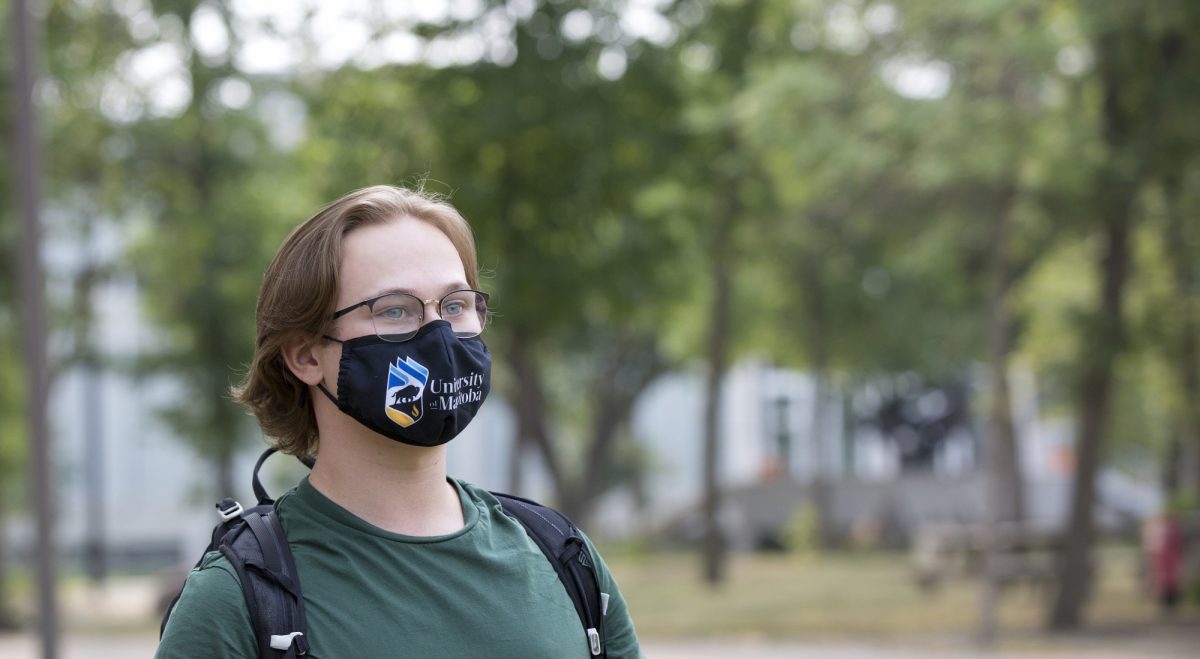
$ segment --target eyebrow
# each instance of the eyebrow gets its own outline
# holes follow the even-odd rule
[[[399,287],[380,290],[360,300],[359,303],[378,298],[382,296],[399,293],[407,294],[423,300],[422,296],[418,294],[415,289]],[[457,281],[443,287],[441,293],[434,298],[436,299],[455,291],[469,289],[469,285],[465,282]]]

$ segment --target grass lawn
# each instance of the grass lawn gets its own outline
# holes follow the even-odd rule
[[[980,605],[978,583],[963,579],[946,580],[934,591],[920,591],[913,580],[907,555],[878,553],[804,554],[733,554],[725,583],[713,589],[701,583],[697,552],[656,553],[628,552],[602,547],[604,557],[619,581],[642,639],[775,639],[783,641],[866,641],[901,644],[914,640],[963,639],[975,632]],[[103,589],[94,590],[80,574],[64,573],[60,593],[64,628],[77,632],[157,637],[158,614],[152,611],[160,583],[149,575],[114,575]],[[1108,546],[1100,552],[1100,578],[1086,618],[1086,629],[1102,639],[1137,635],[1161,624],[1157,609],[1139,587],[1135,550]],[[1028,585],[1006,589],[1001,600],[1000,627],[1007,644],[1044,645],[1041,627],[1047,593]],[[28,574],[17,573],[9,585],[26,620],[34,614],[33,586]],[[1194,605],[1176,616],[1167,627],[1200,630],[1200,608]]]
[[[907,554],[857,553],[824,555],[746,554],[732,556],[726,583],[712,589],[700,582],[699,555],[690,553],[623,555],[618,552],[605,558],[617,577],[640,632],[645,637],[707,637],[724,636],[860,638],[910,635],[969,634],[976,628],[979,609],[978,582],[961,579],[944,581],[939,589],[924,593],[913,582]],[[1100,579],[1086,615],[1089,628],[1125,628],[1153,623],[1159,618],[1155,606],[1139,588],[1135,551],[1127,548],[1106,548],[1100,552]],[[1027,585],[1006,589],[1001,599],[1000,624],[1002,632],[1039,630],[1046,607],[1047,592]],[[1200,625],[1200,611],[1194,606],[1175,618]]]

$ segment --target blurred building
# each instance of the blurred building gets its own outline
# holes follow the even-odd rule
[[[719,474],[726,501],[720,517],[731,539],[739,548],[778,547],[789,525],[812,510],[820,496],[826,503],[829,531],[834,542],[897,546],[907,544],[920,524],[977,524],[986,520],[984,466],[986,458],[983,423],[972,411],[983,399],[976,383],[986,381],[982,374],[966,373],[960,381],[930,384],[910,373],[863,383],[823,385],[819,399],[812,375],[748,360],[730,371],[723,394]],[[634,433],[657,460],[643,487],[645,503],[639,509],[628,495],[611,496],[597,523],[605,533],[651,534],[685,542],[700,535],[699,503],[702,492],[700,444],[704,381],[700,373],[680,373],[662,379],[645,394],[634,414]],[[1011,378],[1014,420],[1019,446],[1027,521],[1034,529],[1053,530],[1064,524],[1068,514],[1073,463],[1073,424],[1067,419],[1046,419],[1038,408],[1036,382],[1030,370],[1014,368]],[[1160,506],[1158,484],[1105,468],[1099,478],[1098,517],[1103,529],[1129,529]]]

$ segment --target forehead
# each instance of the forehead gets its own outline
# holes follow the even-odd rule
[[[412,217],[404,216],[387,222],[358,227],[344,236],[339,267],[339,307],[391,291],[402,290],[426,298],[444,294],[450,287],[466,287],[466,274],[461,258],[450,239],[435,226]]]

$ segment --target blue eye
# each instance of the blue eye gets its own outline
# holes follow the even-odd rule
[[[419,324],[422,313],[421,302],[415,297],[405,294],[392,294],[377,299],[372,308],[372,313],[375,323],[385,323],[389,330],[412,324]]]
[[[400,306],[391,306],[386,308],[378,310],[375,315],[379,318],[393,321],[403,319],[408,314],[407,310]]]

